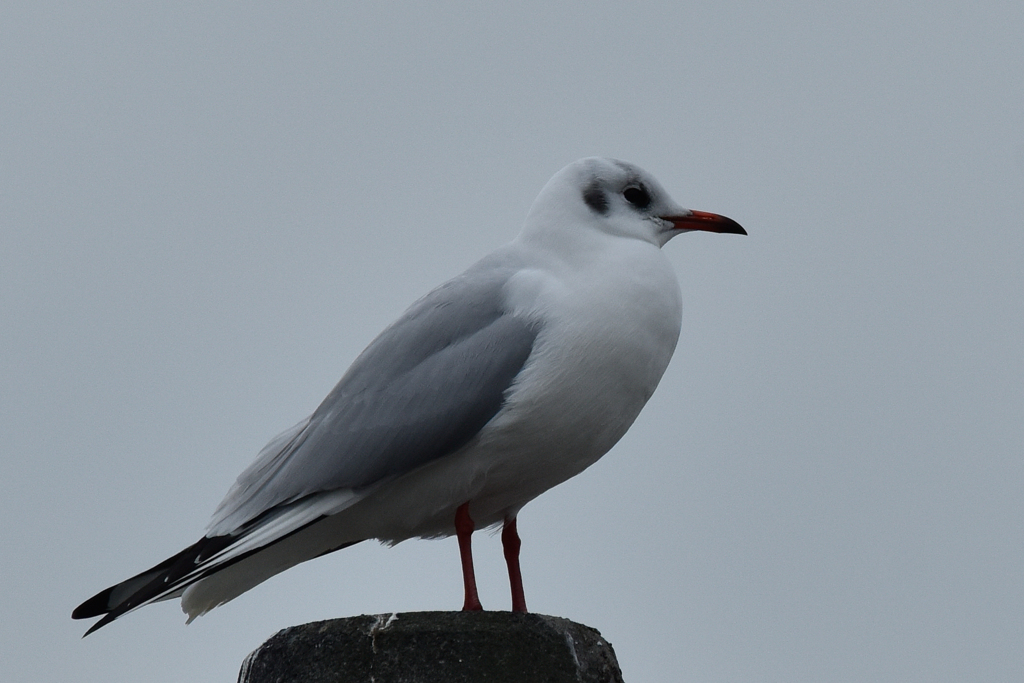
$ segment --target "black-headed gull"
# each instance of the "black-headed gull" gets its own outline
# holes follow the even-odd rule
[[[273,439],[241,475],[216,510],[203,539],[154,567],[95,595],[72,612],[73,619],[103,616],[86,634],[147,603],[180,597],[189,621],[292,566],[370,538],[391,544],[415,537],[458,536],[465,587],[465,610],[480,610],[469,543],[474,528],[503,525],[502,540],[510,578],[513,611],[527,611],[518,561],[517,513],[530,500],[592,465],[624,435],[656,388],[674,350],[681,325],[681,297],[675,273],[660,248],[677,234],[693,230],[747,234],[735,221],[718,215],[688,210],[675,203],[652,176],[632,164],[605,158],[586,158],[565,167],[550,180],[536,199],[519,236],[416,302],[372,342],[312,415]]]

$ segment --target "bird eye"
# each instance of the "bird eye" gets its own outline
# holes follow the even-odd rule
[[[647,190],[642,186],[637,187],[631,187],[627,188],[623,191],[623,195],[626,200],[637,208],[642,209],[647,208],[651,202],[651,198]]]

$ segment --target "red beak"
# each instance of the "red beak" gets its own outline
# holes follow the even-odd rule
[[[661,216],[662,220],[671,221],[676,229],[685,230],[697,230],[721,233],[739,234],[746,235],[746,230],[734,220],[717,214],[699,211],[691,211],[690,215],[672,216]]]

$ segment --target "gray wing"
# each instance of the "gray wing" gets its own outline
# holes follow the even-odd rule
[[[530,355],[538,331],[537,326],[505,309],[503,288],[514,269],[489,257],[419,300],[369,345],[313,414],[269,443],[250,467],[241,474],[210,522],[210,534],[233,531],[272,509],[321,492],[341,489],[356,490],[404,473],[454,451],[467,443],[501,408],[507,391]]]

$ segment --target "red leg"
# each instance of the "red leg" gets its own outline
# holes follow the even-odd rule
[[[455,525],[460,551],[465,591],[465,599],[463,611],[481,611],[482,607],[478,596],[473,565],[471,542],[471,536],[475,528],[474,522],[470,517],[468,511],[468,501],[457,508],[455,519]]]
[[[504,555],[507,564],[512,598],[512,611],[525,613],[527,610],[519,562],[519,556],[521,541],[517,533],[516,518],[505,519],[501,536],[502,540]]]

